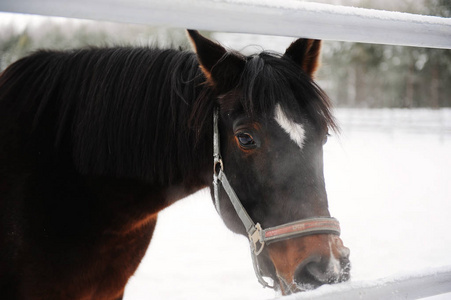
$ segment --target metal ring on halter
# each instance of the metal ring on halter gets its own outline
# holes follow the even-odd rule
[[[214,159],[213,174],[213,181],[214,201],[215,207],[219,215],[221,215],[221,212],[219,200],[219,187],[220,183],[219,176],[223,170],[223,162],[219,154],[215,155]],[[217,168],[218,166],[219,164],[219,169]]]
[[[219,176],[220,171],[224,171],[224,167],[223,162],[221,158],[215,158],[213,171],[216,176]],[[219,164],[220,169],[218,171],[217,167]]]

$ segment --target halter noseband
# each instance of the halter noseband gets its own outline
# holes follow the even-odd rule
[[[231,202],[235,210],[246,230],[250,243],[251,253],[254,270],[258,280],[264,287],[274,288],[274,286],[270,286],[263,278],[262,272],[259,266],[257,258],[264,248],[265,244],[287,239],[294,237],[319,234],[331,234],[340,235],[340,227],[339,222],[335,218],[327,217],[309,218],[265,229],[263,229],[259,223],[254,223],[231,186],[224,172],[224,167],[220,152],[219,130],[218,125],[219,113],[219,109],[215,107],[213,122],[214,170],[213,175],[214,201],[217,212],[221,215],[220,211],[219,194],[219,187],[221,183]]]

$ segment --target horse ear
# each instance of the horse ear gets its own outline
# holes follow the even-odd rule
[[[320,65],[320,60],[321,40],[307,39],[302,38],[293,42],[287,49],[283,57],[288,57],[292,60],[304,70],[309,76],[313,78],[315,73]]]
[[[191,41],[195,49],[201,69],[206,77],[209,84],[214,87],[220,92],[225,92],[231,90],[236,85],[241,74],[244,68],[245,61],[243,57],[238,54],[230,52],[220,45],[204,37],[197,30],[187,30]]]

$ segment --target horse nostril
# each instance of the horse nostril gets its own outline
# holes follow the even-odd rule
[[[324,284],[329,284],[341,282],[349,280],[350,276],[350,262],[348,257],[342,257],[339,262],[332,257],[327,258],[323,257],[321,260],[313,261],[303,265],[299,266],[295,272],[294,279],[299,289],[306,290],[314,289]]]
[[[321,261],[314,261],[299,267],[295,272],[294,279],[298,287],[302,290],[307,290],[314,289],[326,283],[329,281],[323,266],[322,265]]]

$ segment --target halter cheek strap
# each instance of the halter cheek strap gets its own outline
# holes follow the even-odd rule
[[[215,107],[213,122],[213,127],[214,137],[213,135],[214,164],[213,177],[214,201],[217,212],[221,215],[219,196],[220,183],[227,194],[237,214],[245,228],[250,242],[251,254],[255,273],[259,282],[265,287],[269,287],[274,288],[274,286],[270,286],[263,278],[261,270],[259,266],[257,257],[262,251],[266,244],[295,237],[318,234],[331,234],[340,235],[340,226],[338,220],[328,217],[322,217],[305,219],[265,229],[263,229],[259,223],[255,223],[249,215],[231,186],[224,171],[224,166],[220,152],[220,145],[218,121],[219,117],[219,109]]]

